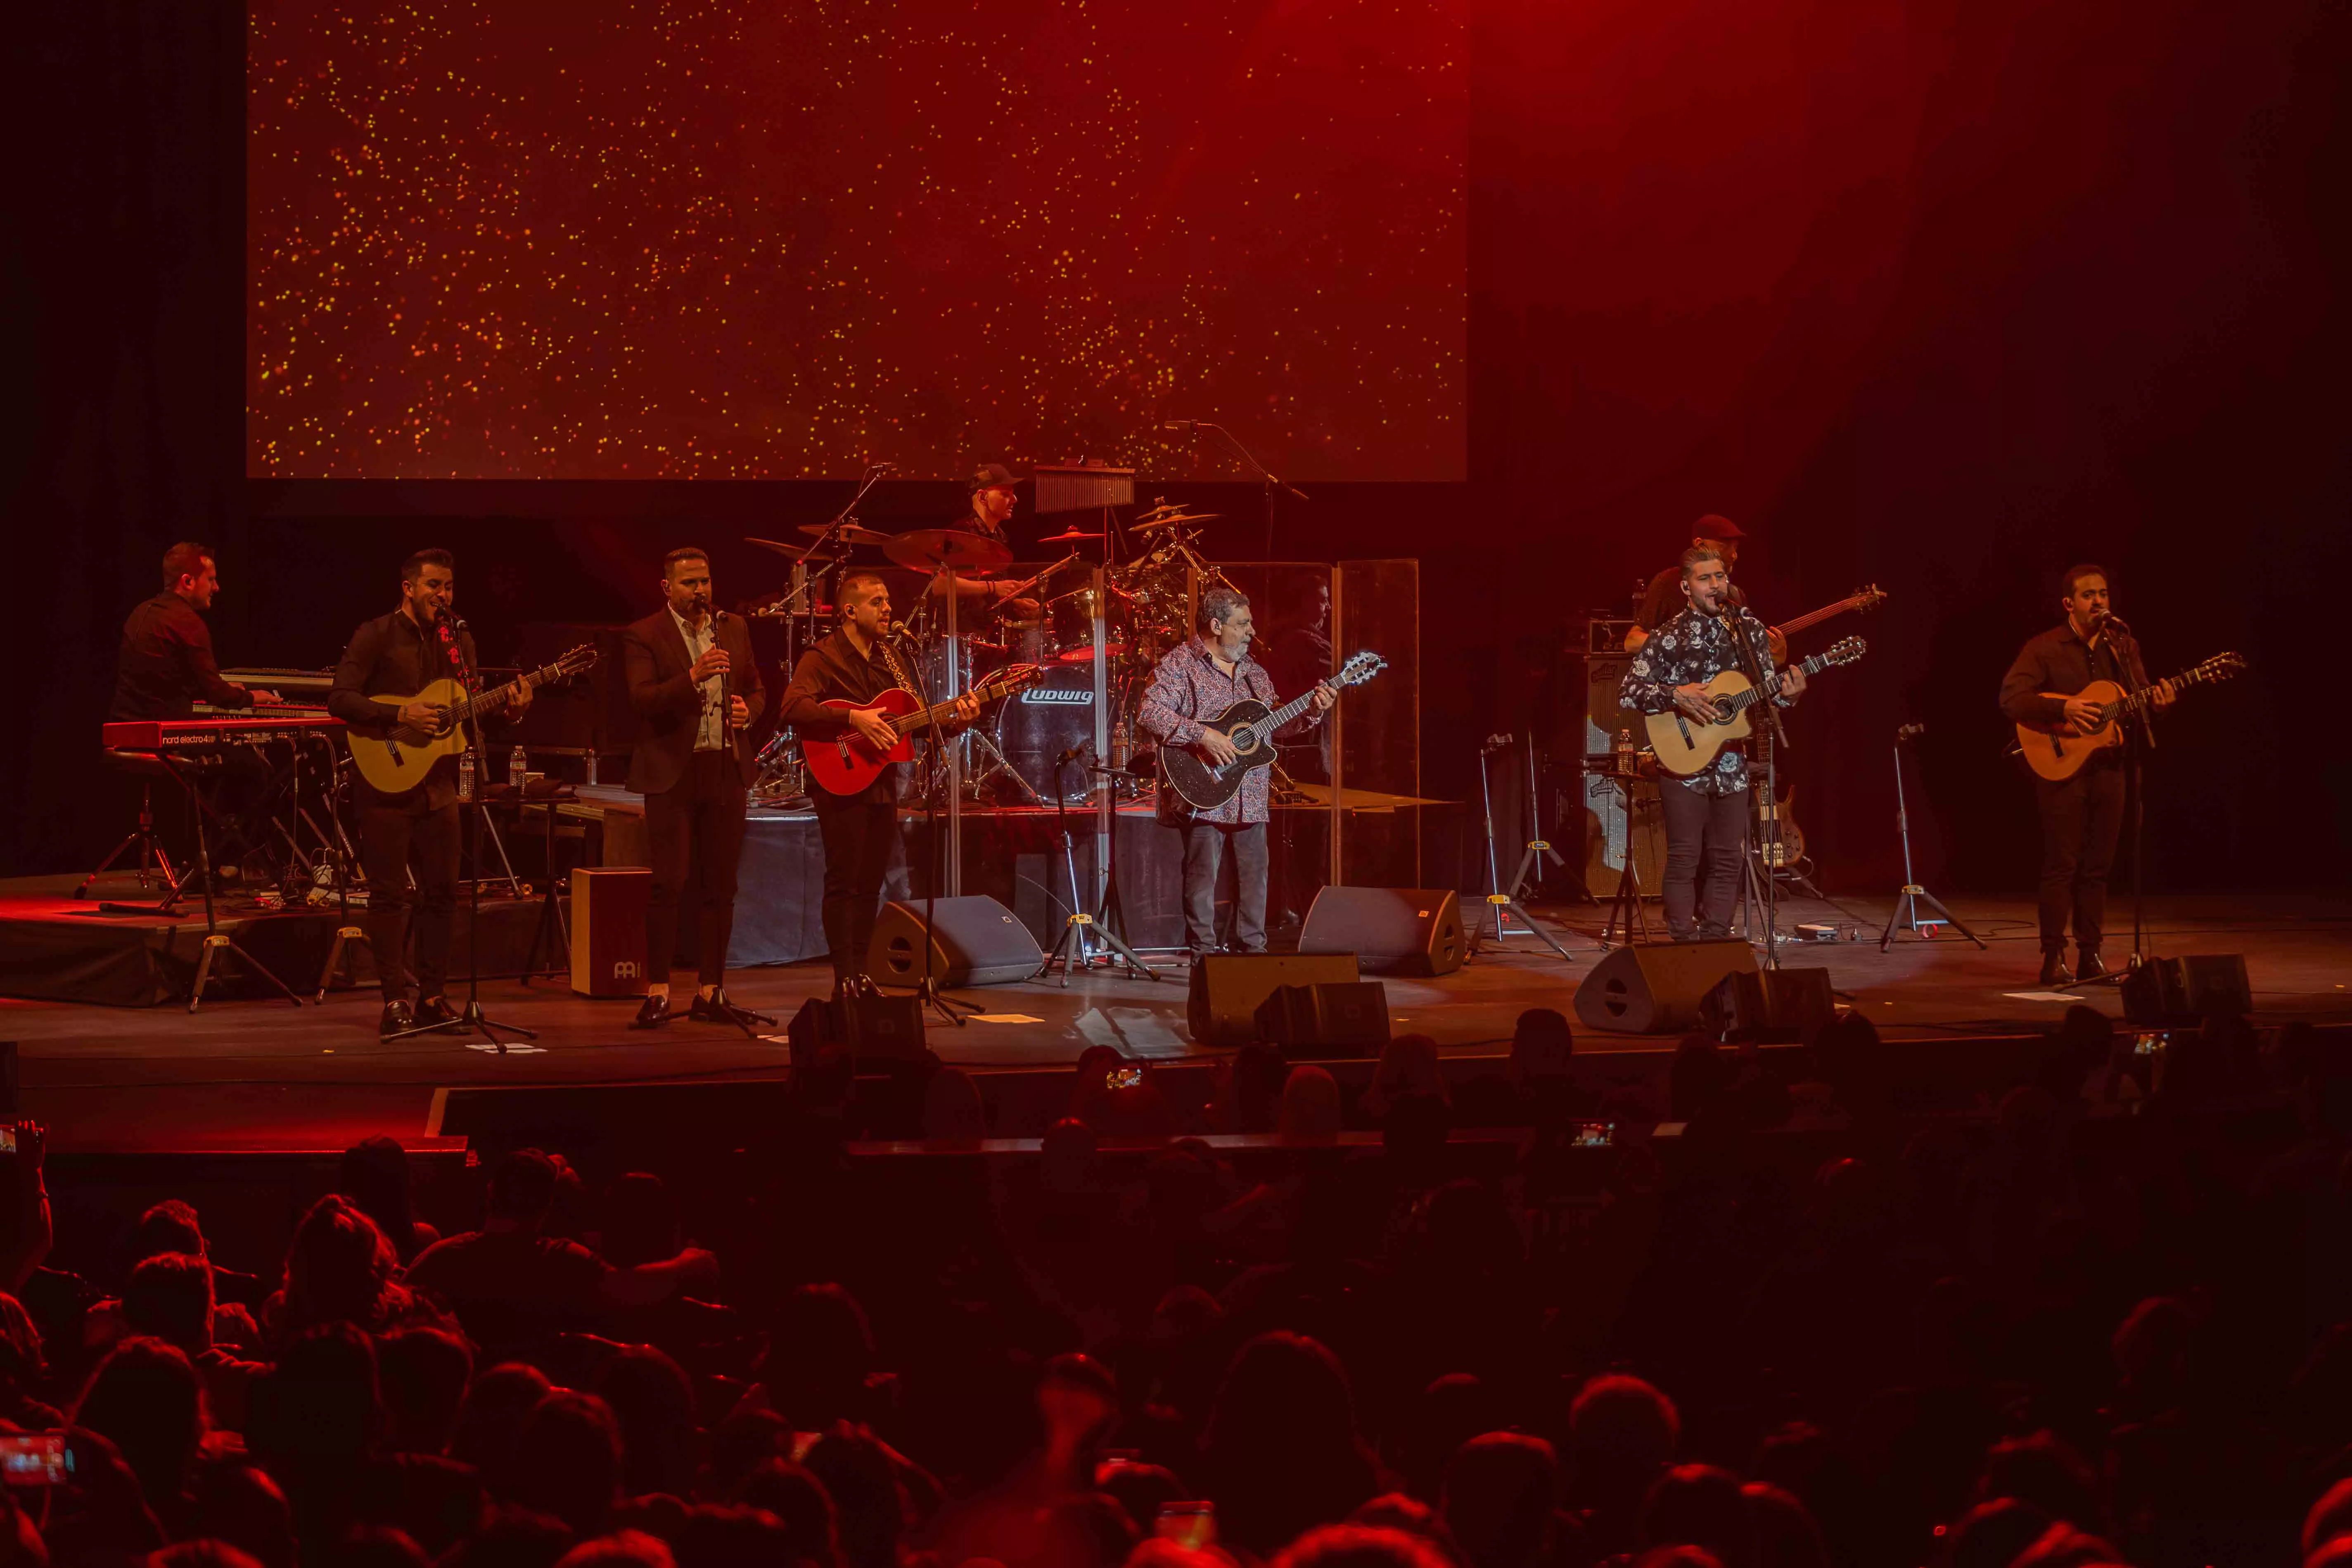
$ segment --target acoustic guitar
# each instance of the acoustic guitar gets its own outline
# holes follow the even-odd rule
[[[1748,709],[1757,701],[1777,696],[1789,668],[1801,669],[1808,678],[1827,668],[1857,661],[1867,650],[1864,640],[1849,637],[1824,652],[1768,674],[1760,689],[1738,670],[1726,669],[1702,688],[1724,716],[1714,723],[1702,723],[1675,710],[1644,715],[1645,728],[1661,768],[1678,776],[1693,776],[1711,765],[1725,745],[1751,733]]]
[[[825,700],[822,706],[845,714],[861,707],[882,709],[898,739],[887,752],[846,723],[835,734],[802,736],[803,751],[813,782],[833,795],[854,795],[873,783],[888,764],[913,760],[913,735],[954,718],[955,699],[924,708],[914,695],[900,687],[888,688],[869,704],[836,699]],[[992,673],[968,689],[985,703],[1040,681],[1045,672],[1035,665],[1017,665]]]
[[[2086,733],[2068,721],[2049,728],[2020,723],[2016,727],[2019,748],[2032,770],[2041,777],[2056,782],[2074,776],[2103,749],[2121,744],[2126,725],[2118,721],[2143,714],[2152,706],[2156,690],[2167,682],[2155,683],[2132,695],[2116,682],[2098,679],[2074,695],[2091,698],[2099,704],[2099,724]],[[2245,659],[2236,652],[2222,652],[2169,679],[2168,684],[2177,689],[2232,679],[2245,668]],[[2065,694],[2042,693],[2061,702],[2069,700]]]
[[[439,758],[463,751],[466,742],[465,724],[478,713],[501,710],[525,690],[586,671],[596,664],[599,656],[593,645],[582,645],[566,652],[555,662],[492,689],[470,695],[456,679],[439,679],[409,697],[378,693],[370,700],[395,712],[412,703],[426,703],[444,710],[442,727],[430,732],[403,724],[380,736],[353,731],[347,735],[351,754],[363,779],[382,794],[402,793],[422,783]]]
[[[1273,736],[1307,710],[1313,699],[1313,688],[1271,711],[1264,703],[1250,699],[1233,704],[1213,718],[1201,721],[1203,729],[1224,734],[1239,753],[1233,762],[1222,765],[1207,762],[1182,746],[1162,745],[1160,749],[1161,783],[1196,811],[1213,810],[1238,793],[1251,770],[1269,766],[1276,757]],[[1353,655],[1337,670],[1318,682],[1337,689],[1368,681],[1388,667],[1384,658],[1366,650]]]

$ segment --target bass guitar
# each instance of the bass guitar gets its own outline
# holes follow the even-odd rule
[[[581,645],[565,653],[554,662],[493,689],[469,694],[457,679],[432,681],[423,691],[408,696],[378,694],[372,700],[396,712],[413,702],[431,705],[443,710],[441,728],[427,731],[404,723],[378,736],[351,730],[347,737],[351,754],[363,779],[378,791],[388,794],[404,792],[422,783],[440,757],[458,753],[466,744],[465,724],[478,713],[499,711],[528,689],[586,671],[595,665],[599,657],[593,645]]]
[[[2223,652],[2135,694],[2127,694],[2117,682],[2095,680],[2074,696],[2090,698],[2099,704],[2099,723],[2085,732],[2068,721],[2053,727],[2017,724],[2018,747],[2033,773],[2056,783],[2076,774],[2099,751],[2122,743],[2125,727],[2119,721],[2141,715],[2152,706],[2157,689],[2168,685],[2176,689],[2231,679],[2245,668],[2245,659],[2236,652]],[[2064,694],[2042,693],[2055,700],[2069,700]]]
[[[1747,737],[1752,731],[1748,710],[1757,701],[1777,696],[1788,668],[1801,669],[1808,678],[1824,669],[1857,661],[1867,650],[1863,639],[1848,637],[1824,652],[1768,674],[1759,689],[1742,673],[1727,669],[1717,675],[1703,689],[1723,716],[1714,723],[1702,723],[1675,710],[1644,715],[1646,731],[1661,768],[1678,776],[1693,776],[1709,766],[1727,742]]]
[[[898,739],[887,752],[881,750],[859,731],[845,724],[836,733],[803,736],[802,744],[812,783],[835,795],[854,795],[868,785],[891,763],[912,761],[914,734],[953,719],[957,699],[924,707],[913,694],[899,687],[891,687],[868,704],[829,699],[822,705],[845,714],[863,707],[882,709]],[[1044,671],[1035,665],[1017,665],[992,673],[968,689],[969,693],[986,702],[1019,690],[1042,679]]]
[[[1273,736],[1307,710],[1313,699],[1313,687],[1271,711],[1265,703],[1251,700],[1234,703],[1212,719],[1202,720],[1203,729],[1223,734],[1238,752],[1234,762],[1221,764],[1206,762],[1181,746],[1163,745],[1160,748],[1161,783],[1196,811],[1209,811],[1231,799],[1241,788],[1251,770],[1270,766],[1276,757]],[[1339,669],[1318,683],[1337,689],[1368,681],[1388,667],[1384,658],[1367,650],[1351,656]]]

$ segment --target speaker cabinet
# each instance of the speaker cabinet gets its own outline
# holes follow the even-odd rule
[[[1355,954],[1209,954],[1196,961],[1191,972],[1188,1002],[1188,1030],[1195,1043],[1213,1047],[1240,1047],[1257,1039],[1256,1007],[1277,987],[1356,983],[1361,976]]]
[[[1574,1000],[1578,1016],[1585,1024],[1601,1030],[1639,1034],[1677,1033],[1699,1024],[1701,1002],[1728,973],[1755,971],[1756,959],[1745,941],[1633,945],[1614,950],[1600,961],[1580,984]]]
[[[1362,972],[1424,976],[1444,975],[1460,968],[1465,959],[1465,938],[1458,895],[1452,889],[1327,886],[1318,894],[1305,920],[1297,951],[1304,954],[1356,953]]]
[[[1805,1040],[1835,1017],[1835,1000],[1828,969],[1820,967],[1732,972],[1717,984],[1701,1004],[1701,1027],[1717,1039],[1783,1043]]]
[[[1589,756],[1602,756],[1613,752],[1617,733],[1630,729],[1638,747],[1643,742],[1644,729],[1642,714],[1621,704],[1618,695],[1622,679],[1634,656],[1622,651],[1595,650],[1585,655],[1586,690],[1585,753]]]
[[[917,1061],[926,1055],[923,1004],[918,996],[853,996],[836,1002],[814,997],[806,1001],[786,1026],[792,1063],[796,1070],[805,1067],[818,1050],[835,1042],[848,1046],[856,1061]]]
[[[1258,1037],[1280,1047],[1288,1060],[1377,1057],[1391,1038],[1385,987],[1379,981],[1277,986],[1254,1011]]]
[[[2121,993],[2126,1021],[2137,1024],[2178,1025],[2193,1024],[2215,1016],[2242,1016],[2252,1011],[2250,982],[2242,954],[2206,954],[2152,960],[2125,977]]]
[[[1035,939],[1011,910],[992,898],[976,895],[937,899],[931,905],[929,973],[943,985],[952,987],[1005,984],[1032,978],[1044,967],[1045,956]],[[878,916],[866,958],[866,972],[880,984],[914,986],[925,976],[923,901],[887,903]]]
[[[1636,781],[1629,792],[1614,778],[1604,774],[1586,773],[1582,775],[1583,868],[1586,890],[1603,902],[1614,897],[1629,853],[1645,897],[1656,897],[1661,890],[1666,849],[1663,808],[1655,781]]]
[[[570,940],[570,987],[573,994],[596,997],[641,996],[646,992],[647,917],[652,872],[643,867],[574,867],[571,872]]]

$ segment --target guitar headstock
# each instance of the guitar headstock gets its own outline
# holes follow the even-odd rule
[[[985,677],[977,689],[985,700],[1012,694],[1041,682],[1045,677],[1045,668],[1034,663],[1006,667]]]
[[[1866,642],[1859,637],[1847,637],[1841,640],[1819,657],[1825,666],[1845,665],[1859,660],[1866,651]]]
[[[2226,651],[2210,657],[2179,679],[2186,682],[2217,681],[2231,679],[2243,672],[2248,664],[2243,656],[2234,651]]]
[[[548,679],[557,679],[583,673],[592,668],[598,663],[600,656],[593,644],[582,644],[567,651],[542,672]]]
[[[1387,660],[1376,653],[1367,650],[1353,654],[1332,674],[1325,678],[1323,683],[1337,689],[1365,682],[1372,679],[1387,668]]]
[[[1889,595],[1874,584],[1859,589],[1848,598],[1855,612],[1867,612],[1875,608],[1888,598]]]

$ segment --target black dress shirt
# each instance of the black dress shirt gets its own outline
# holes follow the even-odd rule
[[[2000,700],[2002,711],[2012,722],[2053,729],[2065,723],[2063,698],[2081,692],[2095,680],[2111,680],[2132,691],[2148,683],[2137,642],[2110,627],[2100,635],[2095,647],[2084,641],[2068,621],[2025,642],[2002,681]],[[2096,764],[2113,765],[2121,762],[2119,751],[2108,748],[2106,755],[2093,759]]]
[[[812,740],[831,740],[847,727],[840,713],[823,705],[829,700],[844,700],[859,707],[871,707],[886,690],[898,687],[919,696],[912,680],[904,678],[902,656],[896,655],[883,643],[876,643],[869,653],[860,655],[843,631],[837,630],[803,652],[780,702],[780,721],[793,727],[804,752]],[[896,767],[886,767],[879,777],[856,798],[896,800]]]
[[[207,626],[192,604],[168,589],[133,609],[124,624],[118,656],[118,682],[108,713],[110,720],[189,718],[197,700],[226,709],[245,709],[253,705],[249,691],[221,679]]]
[[[435,681],[446,679],[465,683],[466,668],[478,668],[470,633],[453,634],[463,640],[462,663],[457,642],[440,627],[423,629],[402,609],[362,624],[344,650],[326,701],[329,713],[360,733],[379,737],[397,726],[397,710],[372,700],[377,695],[413,696]],[[388,795],[375,790],[362,778],[354,777],[353,789],[359,799],[409,803],[422,789],[426,808],[437,811],[456,801],[458,762],[455,753],[438,759],[423,783],[411,791]]]

